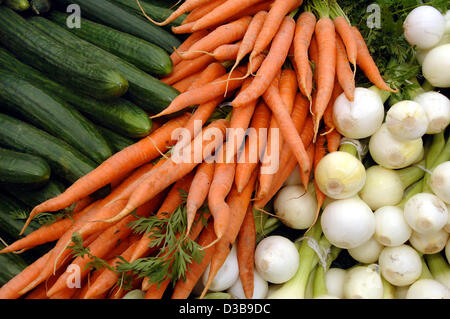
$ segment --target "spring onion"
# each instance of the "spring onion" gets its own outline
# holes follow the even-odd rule
[[[401,245],[396,247],[385,247],[382,251],[379,258],[379,264],[382,275],[388,282],[396,286],[406,286],[411,284],[417,280],[421,276],[422,270],[422,263],[420,255],[413,248],[408,245]]]
[[[425,258],[430,270],[431,274],[433,275],[434,279],[440,282],[448,288],[450,289],[450,267],[449,265],[441,254],[431,254],[429,255],[425,255]]]
[[[450,61],[448,57],[450,53],[450,44],[443,44],[432,49],[427,53],[423,61],[422,66],[422,71],[423,75],[433,86],[441,88],[446,88],[450,87],[450,74],[448,71],[450,68]]]
[[[339,298],[343,298],[344,297],[344,293],[343,291],[345,278],[346,274],[346,270],[345,269],[337,268],[330,268],[326,273],[326,286],[328,294],[329,295],[335,296]]]
[[[385,206],[378,209],[374,212],[375,220],[375,234],[374,236],[377,241],[383,245],[392,247],[399,246],[407,242],[410,237],[412,233],[412,230],[404,218],[403,209],[397,206]]]
[[[420,104],[424,109],[427,115],[429,122],[426,134],[435,134],[443,131],[448,125],[450,121],[450,99],[441,93],[434,91],[425,92],[415,97],[414,101]],[[450,50],[450,44],[448,44],[449,48]],[[445,73],[450,73],[448,72],[442,72]]]
[[[356,266],[348,270],[345,278],[344,287],[344,297],[347,299],[381,299],[383,296],[383,285],[381,277],[379,272],[379,268],[377,264],[373,264],[366,266]]]
[[[235,283],[239,276],[239,269],[236,250],[236,245],[233,245],[223,265],[221,266],[213,280],[209,288],[210,291],[215,292],[220,292],[228,289]],[[210,267],[210,265],[208,265],[202,277],[203,285],[206,285],[208,278]]]
[[[432,254],[437,253],[441,251],[445,248],[449,235],[446,231],[442,230],[433,233],[425,235],[413,231],[413,232],[409,240],[410,243],[415,249],[424,254]]]
[[[365,264],[369,264],[377,262],[380,254],[384,247],[373,237],[361,245],[357,247],[348,249],[349,254],[357,261]]]
[[[435,194],[443,201],[448,204],[450,204],[450,161],[446,161],[446,162],[439,164],[433,171],[430,178],[430,186],[434,194]]]
[[[424,108],[419,103],[409,100],[406,100],[393,104],[386,113],[386,125],[392,135],[399,139],[414,140],[422,137],[427,131],[429,123],[429,120]]]
[[[442,284],[436,280],[432,279],[420,279],[411,285],[408,290],[406,297],[406,299],[450,299],[450,290]]]
[[[254,271],[254,286],[252,299],[264,299],[268,292],[268,282],[261,277],[257,271]],[[229,288],[227,292],[235,299],[247,299],[245,295],[241,280],[240,281],[240,277],[233,285],[233,286]]]

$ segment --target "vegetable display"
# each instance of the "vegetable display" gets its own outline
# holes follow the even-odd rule
[[[449,91],[450,9],[447,1],[251,0],[3,0],[0,7],[0,299],[312,299],[450,299],[449,233],[450,229],[450,106]]]

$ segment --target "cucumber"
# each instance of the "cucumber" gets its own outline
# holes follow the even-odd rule
[[[180,41],[172,34],[162,28],[151,23],[146,19],[129,12],[113,2],[108,0],[55,0],[56,3],[67,6],[71,4],[76,4],[80,6],[82,15],[98,22],[109,26],[113,28],[130,34],[155,44],[170,53],[172,53],[174,47],[178,47],[180,45]]]
[[[0,6],[0,43],[16,55],[21,60],[48,74],[55,79],[72,87],[79,91],[100,99],[112,99],[122,95],[128,90],[128,82],[121,74],[111,68],[107,68],[101,64],[85,57],[75,52],[70,48],[55,41],[46,34],[36,29],[17,13],[10,9],[4,6]]]
[[[46,161],[40,157],[24,153],[13,151],[8,149],[0,148],[0,183],[5,183],[20,184],[36,186],[45,184],[50,178],[51,171],[50,167]]]
[[[51,3],[50,0],[30,0],[30,4],[31,8],[36,14],[41,15],[39,14],[44,14],[50,11],[51,7]]]
[[[55,95],[70,103],[86,116],[96,123],[109,128],[126,136],[135,138],[147,136],[151,129],[151,122],[146,112],[134,104],[121,98],[114,101],[102,101],[96,100],[88,96],[84,96],[47,78],[44,74],[29,66],[24,64],[18,60],[6,50],[0,47],[0,67],[19,74],[31,82],[36,84]]]
[[[106,141],[93,123],[89,121],[74,108],[70,105],[61,99],[49,94],[37,86],[25,80],[19,75],[8,71],[0,70],[0,100],[6,106],[0,107],[3,111],[10,112],[14,114],[18,114],[28,122],[65,141],[99,164],[104,161],[112,155],[112,151]]]
[[[19,234],[23,227],[25,223],[25,221],[28,217],[31,210],[27,207],[16,200],[8,196],[3,193],[0,193],[0,232],[5,234],[14,240],[21,238]],[[23,235],[25,236],[37,229],[40,228],[40,224],[34,220],[30,222],[30,223]]]
[[[50,199],[58,196],[64,192],[65,186],[61,182],[51,179],[44,187],[34,190],[22,190],[17,187],[9,185],[2,187],[3,192],[14,198],[19,201],[26,206],[32,208]]]
[[[28,0],[5,0],[3,4],[15,11],[21,12],[22,11],[28,10],[30,6],[30,4]]]
[[[101,131],[103,135],[109,142],[112,148],[115,152],[118,152],[135,143],[134,142],[134,141],[128,138],[114,132],[110,130],[99,126],[99,130]]]
[[[25,269],[28,265],[23,258],[16,254],[12,253],[8,253],[6,254],[0,254],[0,287],[1,287]],[[0,241],[0,249],[6,248]]]
[[[82,28],[76,28],[68,29],[66,25],[67,15],[57,12],[53,12],[49,17],[67,30],[71,31],[79,37],[125,60],[142,70],[160,76],[165,76],[171,73],[173,65],[169,55],[161,48],[151,43],[136,37],[101,24],[90,21],[84,18],[81,19]],[[51,30],[53,35],[53,31],[54,24],[45,22],[49,20],[32,18],[30,21],[35,21],[34,25],[44,31]],[[66,38],[61,33],[61,38]]]
[[[53,174],[60,177],[70,183],[74,182],[91,171],[96,168],[96,164],[77,150],[65,142],[31,125],[4,114],[0,114],[0,145],[22,152],[36,155],[46,159],[52,170]]]
[[[81,39],[77,35],[83,37],[87,34],[91,33],[88,26],[87,20],[83,18],[83,27],[80,29],[69,29],[73,32],[68,32],[65,23],[66,19],[66,15],[53,13],[50,17],[58,24],[41,17],[34,17],[29,20],[34,26],[46,32],[56,40],[69,46],[74,50],[88,57],[91,57],[109,66],[114,66],[128,81],[130,86],[128,94],[131,100],[147,111],[154,114],[160,112],[168,106],[171,102],[179,93],[177,90],[139,69],[133,65],[85,40]]]
[[[158,22],[163,21],[174,11],[170,9],[165,7],[159,6],[152,2],[140,1],[140,4],[146,15]],[[122,5],[127,8],[131,11],[141,16],[144,16],[136,0],[112,0],[115,2]],[[187,14],[183,14],[183,15],[179,17],[174,21],[166,25],[169,27],[182,25],[181,24],[185,18],[186,18]]]

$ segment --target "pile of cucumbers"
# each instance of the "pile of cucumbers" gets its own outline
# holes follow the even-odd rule
[[[109,157],[150,133],[152,128],[150,116],[162,112],[180,92],[158,79],[171,73],[173,65],[169,56],[181,41],[170,33],[167,28],[182,23],[184,15],[167,27],[159,27],[146,20],[135,0],[0,0],[0,245],[19,238],[19,231],[32,207],[63,192],[66,187],[95,168]],[[141,0],[141,5],[152,18],[162,20],[173,11],[166,1]],[[0,255],[0,266],[16,264],[0,275],[0,286],[27,264],[20,256]],[[29,232],[41,225],[35,220],[30,227]]]

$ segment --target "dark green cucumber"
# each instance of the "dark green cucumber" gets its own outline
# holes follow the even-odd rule
[[[50,11],[51,9],[51,4],[50,0],[30,0],[30,4],[31,8],[36,14],[41,15],[39,14],[44,14]]]
[[[5,254],[0,254],[0,287],[1,287],[13,278],[24,270],[28,265],[23,258],[16,254],[12,253]],[[0,241],[0,249],[6,248]]]
[[[76,28],[68,29],[66,25],[67,15],[59,12],[52,12],[49,17],[67,30],[71,31],[79,37],[125,60],[142,70],[162,77],[171,73],[173,65],[169,55],[166,51],[151,43],[126,33],[119,31],[107,26],[82,18],[81,23],[81,28]],[[35,21],[34,25],[44,31],[53,30],[54,24],[46,22],[47,20],[33,18],[29,21]]]
[[[103,135],[109,142],[112,148],[115,152],[118,152],[135,143],[134,141],[128,138],[114,132],[110,130],[99,126],[99,130],[101,131]]]
[[[140,4],[146,15],[154,20],[159,22],[165,20],[174,11],[166,7],[159,6],[154,3],[147,1],[140,1]],[[122,5],[129,9],[136,14],[141,16],[145,16],[144,15],[136,0],[113,0],[113,1]],[[183,13],[183,15],[179,17],[174,21],[166,25],[169,27],[176,26],[182,25],[181,24],[187,15]]]
[[[53,39],[43,32],[39,31],[18,14],[12,10],[4,6],[0,6],[0,43],[6,48],[15,54],[21,60],[48,74],[56,80],[71,86],[79,91],[100,99],[111,99],[116,98],[124,94],[128,88],[128,82],[121,74],[111,68],[107,68],[102,64],[87,58],[73,51],[71,48],[61,44]]]
[[[12,239],[15,240],[19,239],[21,236],[19,235],[29,214],[31,211],[28,207],[22,204],[18,201],[3,193],[0,193],[0,232],[5,234]],[[32,232],[40,227],[40,225],[37,221],[32,221],[29,226],[24,233],[25,236]]]
[[[109,128],[126,136],[135,138],[147,136],[151,129],[151,122],[147,113],[133,103],[123,99],[118,99],[114,101],[102,101],[96,100],[88,96],[84,96],[73,90],[51,80],[42,73],[31,67],[22,63],[7,51],[0,47],[0,67],[19,74],[31,82],[36,84],[55,95],[70,103],[90,119],[98,124]]]
[[[66,15],[62,14],[52,14],[51,17],[58,24],[41,17],[34,17],[28,20],[36,27],[46,32],[56,40],[67,45],[81,54],[95,59],[106,65],[115,67],[128,81],[130,86],[128,93],[131,100],[147,111],[154,114],[159,112],[166,108],[179,93],[177,90],[139,69],[133,65],[116,56],[77,36],[78,35],[82,37],[89,36],[87,20],[83,19],[84,23],[82,29],[68,29],[73,32],[69,32],[65,24],[66,19]]]
[[[63,100],[43,90],[34,84],[23,79],[21,75],[0,69],[0,100],[4,105],[0,109],[9,113],[20,115],[28,122],[65,141],[99,164],[106,160],[112,155],[112,151],[106,141],[93,123],[88,120],[69,104]]]
[[[28,0],[4,0],[4,5],[5,5],[15,11],[21,12],[22,11],[28,10],[30,6],[30,4]]]
[[[53,174],[62,178],[71,184],[97,167],[96,163],[65,142],[31,125],[7,115],[0,113],[0,145],[22,152],[36,155],[46,159],[52,170]]]
[[[129,12],[113,2],[108,0],[55,0],[56,3],[66,6],[72,4],[76,4],[80,6],[83,17],[86,17],[121,31],[128,33],[155,44],[170,53],[173,52],[173,48],[180,46],[180,41],[172,34],[162,28],[151,23],[146,19]]]
[[[51,173],[50,167],[45,160],[37,156],[14,151],[8,149],[0,148],[0,183],[6,183],[32,185],[43,185],[49,180]]]
[[[28,207],[33,208],[49,199],[54,198],[58,196],[64,192],[65,186],[61,182],[51,179],[44,187],[34,190],[22,190],[15,186],[7,185],[2,187],[3,192],[6,193]]]

